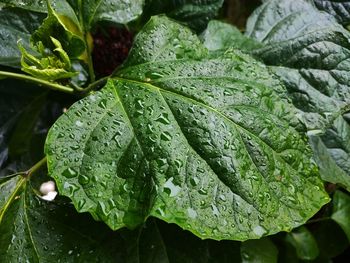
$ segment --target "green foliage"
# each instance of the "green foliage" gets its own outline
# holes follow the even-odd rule
[[[177,224],[203,238],[243,240],[290,229],[302,223],[316,212],[328,199],[318,178],[316,167],[310,161],[311,153],[302,137],[286,121],[293,122],[292,108],[273,93],[269,86],[277,85],[262,66],[249,57],[234,53],[218,59],[207,59],[205,50],[188,30],[163,17],[154,17],[147,23],[135,42],[130,58],[101,91],[91,95],[72,106],[68,112],[58,120],[49,133],[46,145],[50,174],[55,178],[61,194],[68,196],[72,199],[78,211],[88,211],[105,222],[114,230],[126,226],[133,228],[142,223],[147,217],[152,216]],[[181,36],[181,42],[168,41],[174,36]]]
[[[35,48],[42,57],[39,59],[27,52],[19,41],[19,48],[22,54],[21,62],[22,70],[23,71],[35,77],[46,80],[54,81],[60,79],[70,78],[74,76],[78,73],[73,71],[71,63],[70,58],[63,48],[61,44],[56,38],[50,37],[52,43],[55,47],[52,53],[44,47],[43,43],[40,41]]]
[[[350,95],[349,77],[350,61],[349,55],[350,48],[349,43],[350,33],[346,30],[331,16],[318,10],[311,2],[302,0],[294,1],[279,1],[271,0],[264,3],[250,18],[247,25],[247,35],[268,45],[252,53],[264,61],[269,67],[284,83],[296,107],[301,110],[303,120],[312,134],[319,133],[324,133],[313,146],[317,160],[321,160],[320,165],[323,179],[334,183],[338,183],[350,190],[349,169],[349,138],[350,124],[346,113],[349,109]],[[327,167],[334,167],[337,172],[334,176],[334,169],[327,169]]]
[[[20,67],[20,62],[21,54],[17,46],[17,41],[21,38],[22,43],[25,48],[29,48],[30,37],[33,32],[40,26],[41,22],[44,18],[42,14],[16,8],[4,8],[0,10],[0,37],[1,41],[0,50],[0,65],[16,67]]]
[[[344,27],[348,24],[348,1],[268,0],[250,16],[244,36],[235,26],[213,19],[222,4],[222,0],[197,1],[119,0],[56,1],[0,0],[0,169],[0,262],[214,262],[330,262],[350,245],[350,189],[349,44],[350,34]],[[103,29],[112,24],[131,29],[137,33],[127,59],[112,75],[96,81],[92,56],[92,34],[97,26]],[[59,194],[52,202],[45,199],[42,182],[55,179]]]
[[[317,8],[323,11],[327,12],[336,18],[341,24],[348,25],[350,21],[350,1],[346,0],[314,0],[314,2]]]

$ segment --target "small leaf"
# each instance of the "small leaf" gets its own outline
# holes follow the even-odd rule
[[[350,196],[340,191],[336,191],[333,197],[333,209],[331,217],[333,220],[337,222],[346,234],[350,242]]]
[[[257,262],[272,263],[276,263],[278,258],[278,251],[276,247],[273,243],[269,238],[262,238],[264,239],[254,240],[250,240],[243,242],[241,246],[241,250],[242,262],[245,263],[253,263]]]
[[[311,152],[305,139],[290,125],[296,121],[294,108],[276,94],[271,87],[280,85],[269,74],[265,67],[250,57],[239,52],[233,52],[224,57],[211,59],[207,57],[207,51],[189,30],[162,16],[153,17],[137,37],[129,59],[101,91],[95,93],[74,104],[55,124],[49,132],[46,145],[50,176],[55,179],[60,193],[70,197],[79,212],[88,212],[107,223],[113,229],[124,227],[135,228],[151,216],[176,224],[203,238],[243,240],[287,230],[300,225],[318,211],[321,206],[329,201],[311,158]]]
[[[16,8],[2,8],[0,11],[0,37],[1,41],[0,50],[0,65],[15,67],[20,67],[20,62],[21,54],[18,49],[17,42],[21,38],[24,47],[29,49],[29,40],[32,33],[39,27],[41,23],[44,18],[43,14],[28,11]]]
[[[251,51],[262,46],[262,44],[252,39],[245,36],[235,27],[229,24],[214,20],[209,22],[207,29],[204,32],[202,36],[204,46],[210,51],[217,54],[223,53],[229,49],[234,48],[232,49],[237,49],[245,51]]]
[[[40,27],[36,30],[32,36],[31,40],[33,45],[37,45],[37,43],[42,42],[44,46],[52,50],[57,48],[51,38],[59,40],[63,48],[70,58],[78,58],[86,49],[83,33],[79,27],[76,22],[78,21],[73,11],[70,6],[66,4],[62,9],[66,12],[62,15],[52,8],[51,4],[48,3],[48,15],[45,19]],[[61,7],[57,9],[61,12]],[[61,5],[66,1],[62,1]]]
[[[313,236],[308,229],[304,226],[298,228],[287,234],[286,241],[293,245],[295,247],[298,257],[303,260],[312,260],[316,258],[319,254],[319,250],[316,241]]]
[[[46,80],[53,81],[60,79],[71,78],[79,73],[73,71],[69,56],[63,49],[61,44],[56,38],[50,37],[51,40],[55,47],[52,51],[52,53],[45,48],[42,42],[38,42],[34,49],[41,54],[41,58],[37,58],[31,54],[22,46],[21,42],[18,43],[18,46],[22,54],[21,63],[23,71],[35,77]]]

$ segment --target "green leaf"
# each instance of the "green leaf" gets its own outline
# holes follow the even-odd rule
[[[0,181],[0,261],[5,262],[107,262],[124,262],[121,250],[122,244],[119,235],[111,235],[110,231],[102,225],[91,220],[85,215],[77,215],[75,211],[65,201],[48,202],[41,200],[34,192],[34,190],[27,179],[20,176]],[[107,242],[112,242],[115,246],[110,246]]]
[[[30,147],[30,142],[32,138],[33,132],[34,127],[38,120],[39,115],[43,107],[46,100],[46,92],[35,97],[30,103],[23,111],[13,132],[9,141],[9,155],[13,157],[17,156],[17,157],[25,153]]]
[[[47,7],[46,2],[45,0],[41,1],[35,0],[23,0],[19,1],[15,0],[0,0],[0,3],[5,5],[4,6],[16,7],[19,8],[26,10],[44,13],[48,12],[47,11]]]
[[[262,44],[252,39],[245,36],[235,27],[229,24],[214,20],[209,22],[207,29],[204,32],[202,36],[204,46],[210,51],[215,54],[222,54],[227,50],[232,48],[241,50],[246,51],[251,51],[258,48],[262,46]]]
[[[321,10],[325,11],[335,17],[336,17],[339,22],[347,26],[350,22],[350,1],[346,0],[314,0],[314,2],[317,8]]]
[[[41,42],[42,42],[44,46],[52,51],[58,47],[53,43],[52,38],[56,39],[60,42],[62,46],[64,51],[68,53],[69,57],[76,58],[80,56],[86,49],[86,44],[84,38],[84,34],[78,24],[73,22],[78,21],[70,6],[67,4],[62,8],[58,8],[58,12],[52,8],[50,4],[48,4],[48,15],[40,27],[33,34],[31,39],[34,46]],[[58,13],[62,11],[63,9],[65,13]],[[62,1],[61,5],[62,4],[66,1]]]
[[[325,259],[324,262],[328,262],[331,259],[343,253],[349,246],[349,241],[344,232],[341,228],[335,221],[331,220],[327,220],[315,223],[310,228],[319,249],[320,255],[316,260],[322,261],[319,259]]]
[[[305,140],[290,124],[295,122],[293,107],[278,97],[270,87],[279,85],[268,73],[264,66],[240,52],[233,52],[221,58],[212,59],[206,58],[206,50],[189,30],[162,16],[153,17],[137,37],[129,59],[101,91],[95,93],[74,104],[53,126],[48,135],[45,149],[48,159],[49,174],[56,180],[60,193],[71,198],[78,212],[88,211],[96,218],[103,220],[113,229],[124,227],[135,228],[151,216],[176,224],[203,238],[243,240],[262,236],[293,228],[303,223],[320,209],[329,199],[318,176],[316,167],[311,160],[311,152]]]
[[[0,11],[0,37],[1,41],[0,50],[0,65],[15,67],[20,67],[20,62],[21,54],[18,48],[17,43],[18,40],[21,39],[24,47],[29,49],[29,40],[32,33],[39,27],[41,23],[44,18],[43,14],[28,11],[16,8],[2,8]]]
[[[345,114],[337,118],[334,122],[332,128],[326,130],[326,132],[322,135],[310,135],[310,143],[315,154],[315,159],[319,166],[322,178],[328,182],[341,185],[350,192],[350,128],[349,121],[347,121],[348,117]]]
[[[319,250],[315,239],[308,229],[304,226],[298,228],[287,234],[286,241],[293,245],[295,247],[298,257],[303,260],[314,260],[319,254]]]
[[[266,263],[273,263],[277,262],[278,257],[278,251],[276,247],[273,243],[269,238],[262,238],[264,239],[254,240],[249,240],[242,243],[241,248],[242,262],[245,263],[259,263],[257,262]]]
[[[350,196],[340,191],[336,191],[333,197],[333,209],[332,213],[331,218],[338,223],[343,230],[347,236],[349,241],[350,241]]]
[[[219,10],[223,4],[224,0],[184,0],[186,1],[178,0],[146,0],[143,13],[143,21],[148,21],[152,15],[161,14],[165,13],[168,16],[184,23],[191,28],[197,31],[201,31],[205,29],[209,21],[217,16]]]
[[[265,2],[250,18],[247,25],[247,35],[268,45],[264,48],[254,51],[255,55],[264,61],[269,67],[284,83],[295,106],[301,110],[301,118],[308,127],[310,134],[325,133],[321,138],[322,142],[314,144],[314,148],[323,180],[339,183],[349,189],[349,178],[345,178],[344,173],[350,176],[348,164],[349,156],[349,134],[350,126],[345,116],[350,103],[350,88],[349,84],[350,74],[350,33],[337,23],[335,18],[324,12],[320,12],[310,1],[300,0],[291,2],[286,0],[281,1],[271,0]],[[327,172],[325,167],[336,167],[336,174],[331,175],[332,171]],[[321,157],[319,153],[327,153]],[[323,164],[320,160],[328,162]],[[322,145],[326,146],[326,150]]]
[[[43,93],[35,87],[13,80],[1,80],[0,83],[0,160],[0,171],[5,165],[9,158],[9,152],[13,157],[19,154],[27,151],[32,138],[33,122],[37,120],[36,116],[43,98]],[[27,118],[29,114],[31,118]]]
[[[35,77],[42,79],[51,81],[55,81],[59,79],[63,79],[70,78],[79,74],[73,70],[70,59],[68,55],[63,48],[61,44],[56,38],[50,37],[51,41],[55,47],[52,52],[48,52],[40,40],[36,46],[32,48],[37,51],[41,54],[41,58],[37,58],[31,54],[24,48],[20,42],[18,45],[20,50],[22,54],[21,63],[23,71]]]

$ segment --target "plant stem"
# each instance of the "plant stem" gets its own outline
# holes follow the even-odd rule
[[[74,93],[74,89],[70,87],[65,86],[55,83],[54,83],[44,80],[32,77],[28,75],[21,74],[10,72],[4,71],[0,71],[0,77],[5,77],[23,80],[33,83],[37,84],[40,86],[42,86],[48,88],[52,90],[59,91],[66,93],[72,94]]]
[[[44,165],[46,164],[47,158],[45,157],[38,162],[36,164],[26,171],[19,172],[2,177],[3,178],[8,178],[20,175],[24,177],[25,178],[30,178],[32,175],[34,173]]]
[[[80,91],[80,94],[83,96],[85,96],[89,94],[89,92],[93,90],[98,88],[107,82],[107,81],[110,76],[105,76],[107,77],[104,77],[94,82],[89,85],[84,89]]]
[[[88,33],[85,33],[85,43],[87,48],[86,53],[87,51],[87,58],[90,80],[91,83],[95,81],[95,76],[93,64],[92,57],[91,55],[92,51],[90,47],[88,37]]]
[[[34,173],[44,165],[46,165],[47,160],[46,156],[43,158],[28,170],[24,173],[25,177],[30,178],[32,175]]]

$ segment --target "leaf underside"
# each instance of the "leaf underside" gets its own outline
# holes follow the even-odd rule
[[[304,138],[289,124],[295,122],[293,108],[286,102],[279,99],[270,86],[279,86],[278,82],[271,78],[265,68],[251,58],[238,52],[233,52],[220,58],[208,59],[206,50],[195,36],[187,29],[162,16],[153,17],[136,39],[128,60],[103,89],[76,103],[57,121],[48,134],[46,145],[49,173],[56,181],[60,193],[70,197],[79,212],[89,211],[96,219],[104,220],[113,230],[126,226],[133,228],[145,221],[146,217],[152,216],[177,224],[203,238],[243,240],[290,229],[303,223],[328,202],[315,165],[311,161],[311,153]]]

